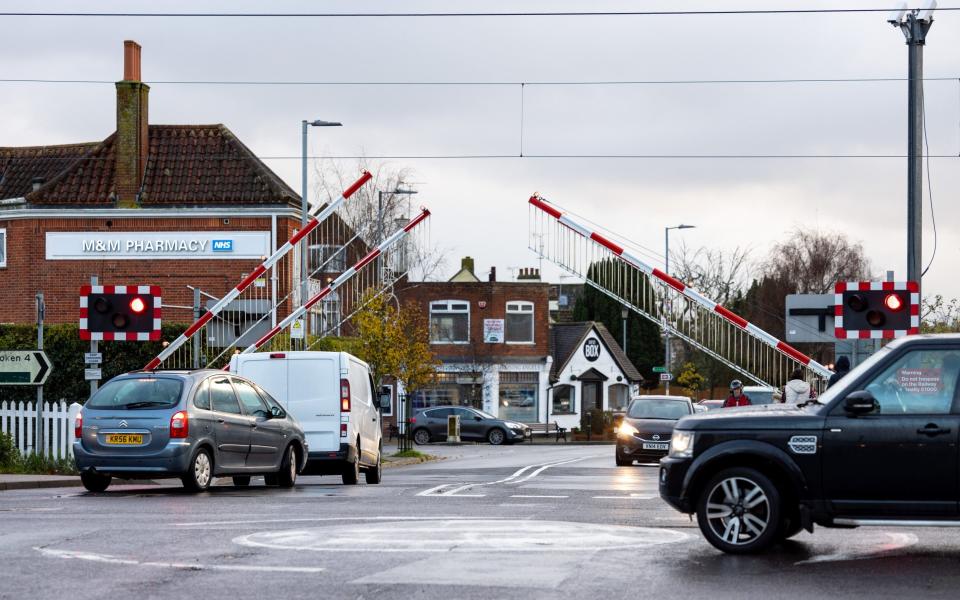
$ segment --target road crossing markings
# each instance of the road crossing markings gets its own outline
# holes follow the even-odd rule
[[[631,494],[628,496],[593,496],[592,499],[628,500],[648,500],[657,498],[660,496],[657,494]]]
[[[147,567],[199,571],[213,570],[220,571],[277,572],[308,574],[321,573],[327,569],[316,567],[298,567],[254,565],[207,565],[195,563],[185,563],[146,561],[141,561],[116,557],[112,555],[34,547],[35,550],[48,557],[67,559],[76,559],[107,564],[129,566]]]
[[[417,494],[418,496],[447,497],[457,496],[470,497],[470,495],[460,493],[476,487],[503,484],[519,484],[530,480],[549,468],[573,463],[588,459],[595,458],[600,455],[591,455],[578,458],[530,465],[521,468],[506,478],[490,482],[481,482],[461,485],[452,489],[442,490],[452,484],[447,484],[428,489]],[[537,469],[528,475],[522,476],[531,469]]]
[[[511,495],[510,498],[520,498],[543,499],[565,499],[570,497],[566,495]]]
[[[883,543],[867,549],[861,549],[839,550],[833,553],[795,562],[794,565],[800,565],[830,562],[852,561],[886,557],[893,553],[918,543],[918,537],[911,533],[905,533],[883,532],[888,539],[887,543]]]

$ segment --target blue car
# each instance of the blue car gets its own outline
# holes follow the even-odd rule
[[[252,476],[263,475],[268,485],[292,487],[305,462],[308,449],[301,426],[271,396],[250,380],[219,370],[136,372],[120,375],[106,383],[84,406],[75,423],[74,458],[84,486],[88,491],[103,492],[114,478],[180,478],[185,488],[194,491],[206,491],[215,476],[232,476],[235,486],[248,486]]]

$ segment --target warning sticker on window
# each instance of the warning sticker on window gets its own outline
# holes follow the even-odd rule
[[[942,369],[936,368],[920,368],[918,369],[900,369],[897,373],[897,381],[900,387],[905,391],[916,394],[937,394],[943,391]]]

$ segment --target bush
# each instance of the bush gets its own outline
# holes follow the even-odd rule
[[[19,464],[21,456],[12,436],[4,433],[0,433],[0,470],[9,471]]]
[[[14,442],[13,437],[7,434],[0,433],[0,473],[33,474],[50,474],[69,475],[77,473],[74,463],[72,459],[60,459],[32,454],[21,455]]]

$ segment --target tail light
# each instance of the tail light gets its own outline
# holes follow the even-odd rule
[[[346,423],[341,423],[340,430],[340,437],[345,438],[347,437],[348,433],[348,424]]]
[[[82,412],[78,412],[75,420],[74,435],[75,439],[80,440],[82,437],[82,433],[83,421]]]
[[[184,411],[178,411],[170,418],[170,438],[184,438],[188,437],[189,427],[188,414]]]
[[[409,423],[411,424],[415,424],[416,422],[416,417],[412,417],[409,419]]]
[[[350,412],[351,408],[351,401],[350,384],[348,379],[341,379],[340,386],[341,412]]]

